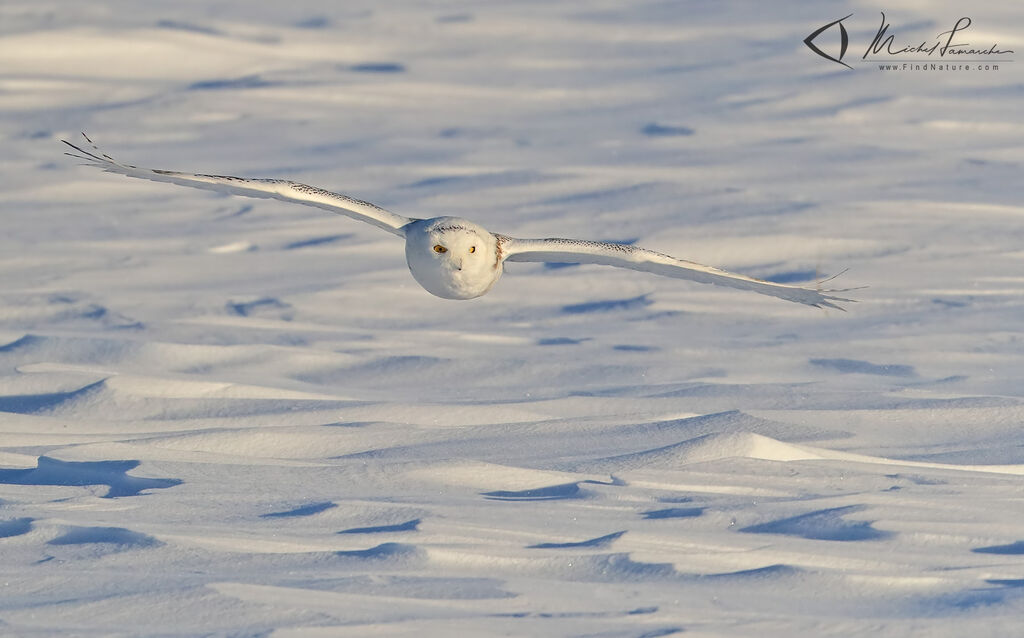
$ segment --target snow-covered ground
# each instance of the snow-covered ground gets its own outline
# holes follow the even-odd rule
[[[1024,629],[1024,211],[1020,176],[1024,155],[1024,53],[997,72],[882,72],[859,59],[884,10],[899,43],[933,38],[967,13],[974,20],[967,40],[1024,51],[1024,18],[1015,2],[717,2],[323,2],[3,0],[0,11],[0,437],[0,634],[15,636],[640,636],[1015,635]],[[839,287],[868,285],[844,313],[606,267],[514,264],[489,296],[465,303],[434,299],[412,280],[395,236],[315,209],[229,197],[102,174],[62,155],[59,141],[83,130],[123,161],[161,168],[294,179],[367,199],[409,216],[460,215],[507,234],[620,240],[775,281],[802,282],[847,268]],[[801,42],[812,30],[848,13],[851,71],[815,55]]]

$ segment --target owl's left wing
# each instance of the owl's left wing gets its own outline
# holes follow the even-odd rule
[[[218,175],[197,174],[139,167],[118,162],[101,150],[83,133],[92,150],[86,149],[65,140],[61,140],[76,152],[65,154],[84,160],[89,164],[105,171],[131,177],[250,197],[276,199],[315,207],[371,224],[401,237],[405,236],[405,226],[415,220],[386,210],[371,203],[304,184],[280,179],[255,179]]]
[[[827,293],[842,292],[846,290],[823,290],[769,282],[688,261],[677,259],[661,253],[630,245],[569,239],[521,239],[499,236],[503,260],[514,262],[550,262],[598,264],[626,268],[676,278],[746,290],[816,307],[826,307],[844,310],[836,302],[853,302],[854,300],[833,296]]]

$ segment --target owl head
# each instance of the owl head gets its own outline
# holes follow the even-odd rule
[[[406,253],[407,263],[413,276],[422,287],[436,296],[448,299],[471,299],[485,294],[501,276],[502,265],[494,235],[476,223],[456,217],[440,217],[411,223],[406,229]]]

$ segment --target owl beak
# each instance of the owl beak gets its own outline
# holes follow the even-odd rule
[[[461,271],[463,265],[463,261],[460,257],[459,259],[454,260],[456,270]]]

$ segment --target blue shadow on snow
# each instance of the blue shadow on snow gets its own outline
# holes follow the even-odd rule
[[[481,495],[491,500],[518,501],[562,500],[586,498],[589,496],[580,488],[580,484],[589,484],[611,486],[621,486],[626,484],[621,480],[613,476],[608,482],[593,480],[586,480],[577,482],[516,491],[510,491],[502,490],[483,493]]]
[[[626,530],[587,540],[578,542],[556,543],[544,543],[528,546],[528,548],[535,549],[560,549],[583,548],[601,548],[610,546],[616,540],[625,534]]]
[[[406,71],[405,66],[399,63],[381,62],[376,63],[365,63],[353,65],[347,68],[351,71],[361,73],[401,73]]]
[[[268,513],[260,515],[261,518],[277,518],[300,517],[311,516],[333,508],[338,507],[332,502],[322,502],[320,503],[315,503],[302,506],[290,510]]]
[[[649,137],[671,137],[690,136],[694,134],[695,130],[691,128],[683,126],[664,125],[652,122],[644,126],[641,130],[642,134]]]
[[[686,508],[671,508],[649,511],[643,513],[643,519],[654,520],[678,518],[687,518],[698,517],[702,515],[705,509],[702,507],[690,507]]]
[[[105,485],[110,488],[104,498],[110,498],[139,495],[143,490],[169,488],[183,483],[178,479],[128,477],[127,472],[138,466],[141,462],[136,460],[85,462],[76,462],[62,461],[41,455],[38,460],[36,468],[20,469],[0,469],[0,484],[52,486],[76,486]]]
[[[1005,555],[1024,555],[1024,541],[1018,541],[1011,544],[975,548],[971,552],[978,553]]]
[[[338,551],[334,553],[336,556],[344,558],[352,558],[364,560],[372,560],[387,561],[417,559],[423,557],[423,553],[420,549],[413,545],[401,543],[385,543],[363,550],[356,550]]]
[[[21,414],[31,414],[52,409],[66,402],[74,400],[101,390],[104,385],[105,381],[101,380],[71,391],[22,395],[13,395],[0,397],[0,412],[5,412]]]
[[[909,365],[889,364],[876,364],[865,361],[841,358],[829,359],[811,359],[810,363],[817,366],[829,368],[845,374],[854,373],[887,376],[909,377],[917,375],[914,367]]]
[[[0,521],[0,538],[10,538],[28,533],[32,528],[32,523],[34,519],[25,517],[27,518],[18,518],[5,521]]]
[[[237,78],[212,80],[195,82],[188,87],[189,90],[214,90],[237,89],[260,88],[274,86],[278,83],[265,80],[256,74]]]
[[[542,346],[576,345],[577,345],[589,339],[587,338],[578,339],[566,337],[555,337],[551,338],[542,338],[537,341],[537,345]]]
[[[299,21],[294,24],[297,28],[312,29],[323,29],[332,25],[330,19],[324,16],[314,16]]]
[[[561,309],[563,313],[570,314],[582,314],[598,312],[604,312],[616,310],[625,310],[645,307],[654,303],[648,299],[646,294],[633,298],[613,300],[606,300],[563,306]]]
[[[273,309],[290,309],[291,305],[274,298],[266,297],[249,302],[229,302],[225,304],[225,310],[231,314],[238,316],[247,317],[251,316],[257,311]]]
[[[352,528],[337,532],[339,534],[356,534],[379,533],[397,532],[416,531],[422,519],[413,519],[402,523],[391,525],[374,526],[357,528]]]
[[[561,500],[583,498],[578,482],[557,485],[518,491],[508,491],[502,490],[483,493],[484,496],[491,500],[521,501]]]
[[[283,250],[293,250],[332,243],[344,240],[354,236],[351,234],[339,234],[311,238],[310,239],[294,241],[283,246]]]
[[[775,564],[762,567],[731,572],[718,573],[702,575],[701,579],[740,580],[757,580],[774,579],[802,574],[804,572],[800,568],[784,564]]]
[[[152,536],[122,528],[114,527],[84,527],[74,526],[62,535],[49,541],[48,545],[66,545],[107,544],[122,547],[155,547],[163,544]]]
[[[211,27],[185,22],[167,19],[163,19],[156,22],[156,27],[163,29],[184,31],[188,32],[214,36],[224,36],[223,32]]]
[[[874,529],[869,521],[848,522],[843,519],[842,515],[862,510],[861,506],[847,506],[816,511],[796,516],[742,528],[739,532],[778,534],[794,536],[815,540],[842,541],[864,541],[886,539],[894,534],[890,532]]]
[[[984,582],[991,584],[1009,588],[1024,588],[1024,579],[988,579]]]

